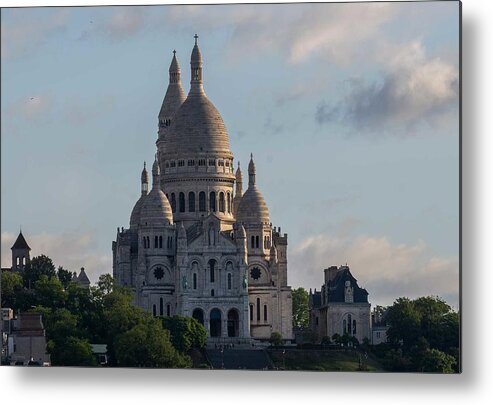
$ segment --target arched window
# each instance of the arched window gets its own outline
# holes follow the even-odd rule
[[[260,319],[260,313],[261,309],[260,304],[260,298],[257,298],[256,302],[257,306],[256,310],[257,314],[257,321],[260,321],[261,317]]]
[[[153,308],[153,316],[154,316],[158,315],[156,313],[156,306],[154,303]]]
[[[154,248],[158,248],[158,236],[155,236],[154,243]]]
[[[185,196],[183,192],[180,192],[179,195],[179,212],[185,212]]]
[[[258,234],[255,238],[255,247],[258,248],[259,248],[259,238]]]
[[[350,314],[348,316],[347,332],[349,334],[351,334],[351,332],[352,318]]]
[[[146,239],[147,241],[147,248],[150,248],[150,239],[147,235]]]
[[[209,265],[210,277],[210,281],[211,283],[215,282],[215,264],[216,264],[215,260],[211,259],[210,261],[209,259]]]
[[[228,289],[231,290],[232,288],[232,274],[230,273],[228,273],[227,277],[227,281]]]
[[[211,193],[210,191],[209,202],[209,208],[211,212],[216,212],[216,195],[214,191],[212,191]]]
[[[264,305],[263,310],[264,308],[264,321],[267,321],[267,305]]]
[[[353,320],[353,330],[352,332],[354,336],[356,333],[356,320]]]
[[[195,273],[193,273],[193,289],[196,290],[197,288],[197,274]]]
[[[143,247],[146,248],[146,238],[145,237],[141,238],[143,239]]]
[[[254,248],[255,246],[255,237],[253,236],[251,236],[251,248]]]
[[[201,212],[205,212],[206,210],[206,198],[205,191],[204,193],[203,191],[199,193],[199,211]]]
[[[347,333],[347,331],[346,326],[347,322],[344,318],[343,323],[343,333],[342,333],[343,335]]]
[[[173,214],[175,211],[176,213],[176,201],[175,194],[173,193],[171,193],[171,206]]]
[[[189,202],[189,212],[195,212],[195,193],[193,192],[189,192],[188,196]]]
[[[254,311],[253,304],[251,304],[249,305],[250,311],[250,321],[253,321],[253,315]]]
[[[229,192],[227,194],[227,212],[230,213],[231,213],[231,196]]]
[[[211,289],[211,296],[214,297],[214,289]]]
[[[222,192],[220,192],[219,197],[219,211],[221,212],[225,212],[225,200],[224,193]]]
[[[171,316],[171,307],[169,303],[167,305],[167,315],[168,317]]]
[[[163,247],[163,243],[162,243],[163,241],[162,236],[159,236],[159,248],[161,249]]]
[[[159,310],[160,316],[162,316],[164,315],[164,306],[163,299],[161,296],[160,301],[160,312]]]

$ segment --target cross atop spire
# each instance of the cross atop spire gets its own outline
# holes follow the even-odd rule
[[[194,36],[195,41],[195,45],[197,45],[197,42],[198,36],[196,33]]]
[[[173,54],[175,55],[176,54],[176,50],[173,50]]]

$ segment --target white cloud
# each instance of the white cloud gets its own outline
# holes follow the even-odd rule
[[[17,119],[34,123],[38,123],[47,119],[54,106],[54,101],[52,96],[47,94],[33,94],[29,96],[20,98],[7,107],[8,119]]]
[[[7,21],[6,18],[2,18],[1,30],[2,44],[2,58],[7,58],[20,56],[32,51],[46,40],[51,35],[65,30],[67,26],[70,15],[69,8],[61,8],[49,14],[44,14],[34,13],[30,10],[20,9],[16,10],[15,12],[11,11],[12,18]]]
[[[344,97],[336,103],[321,103],[317,109],[316,118],[319,123],[334,122],[341,122],[350,126],[354,129],[378,133],[393,133],[397,131],[406,134],[412,133],[423,124],[434,126],[458,124],[458,70],[456,66],[437,57],[427,57],[424,47],[420,41],[415,41],[403,46],[392,46],[384,48],[377,58],[383,67],[381,80],[372,82],[362,79],[355,79],[348,81],[349,89]]]
[[[143,7],[138,6],[136,7],[114,7],[115,10],[106,25],[106,28],[110,36],[115,39],[122,39],[130,36],[140,31],[145,25],[146,21]]]
[[[316,235],[306,239],[290,252],[289,263],[289,283],[296,287],[300,286],[319,289],[323,282],[323,269],[333,265],[339,266],[347,263],[360,286],[368,290],[370,301],[374,304],[391,304],[393,300],[401,296],[414,297],[426,295],[439,295],[445,299],[451,304],[457,306],[459,286],[458,269],[458,257],[439,257],[432,254],[423,240],[410,245],[391,243],[387,238],[362,235],[354,238],[346,237],[329,237],[325,235]]]
[[[356,54],[367,53],[365,44],[373,42],[380,28],[394,14],[394,6],[390,4],[376,3],[353,3],[351,4],[294,4],[214,6],[176,6],[169,9],[166,19],[167,26],[183,30],[203,32],[216,29],[219,24],[232,27],[232,34],[226,50],[236,58],[254,55],[260,57],[261,52],[284,50],[286,59],[293,64],[300,63],[314,55],[322,57],[336,63],[349,63]]]
[[[33,235],[24,235],[31,249],[31,257],[37,256],[43,254],[51,258],[57,267],[62,266],[71,271],[75,271],[79,272],[81,267],[84,267],[92,283],[96,283],[100,275],[106,273],[112,273],[112,260],[111,255],[102,255],[97,253],[98,247],[91,232],[67,232],[55,234],[51,233],[44,233]],[[16,239],[17,235],[9,232],[1,232],[1,249],[2,267],[11,267],[11,247]]]

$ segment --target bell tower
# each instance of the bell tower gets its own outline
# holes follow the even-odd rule
[[[30,259],[30,251],[31,249],[27,243],[21,230],[14,244],[11,248],[12,252],[12,271],[20,272],[24,270],[25,266],[29,263]]]

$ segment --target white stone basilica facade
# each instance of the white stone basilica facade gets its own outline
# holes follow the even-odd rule
[[[229,145],[228,133],[220,114],[204,92],[202,70],[203,62],[196,35],[191,57],[191,79],[189,93],[186,97],[181,82],[180,66],[174,53],[169,72],[169,85],[160,111],[156,158],[152,167],[152,185],[149,191],[149,178],[145,164],[141,178],[141,195],[132,211],[129,229],[119,229],[113,245],[113,271],[116,281],[134,291],[136,304],[157,316],[171,316],[177,314],[194,317],[207,328],[211,342],[244,339],[269,339],[272,332],[279,332],[285,340],[292,339],[292,299],[287,280],[287,236],[271,224],[267,205],[256,184],[256,169],[252,156],[248,168],[248,189],[243,193],[241,167],[234,172],[234,157]]]

